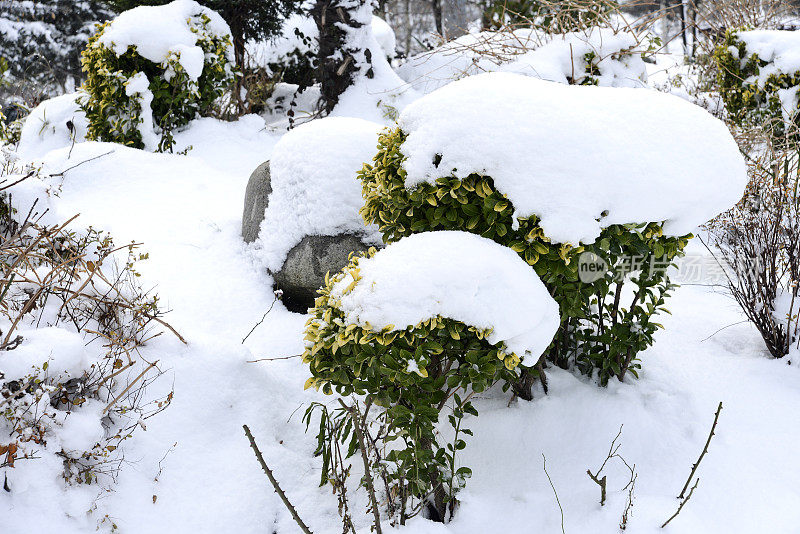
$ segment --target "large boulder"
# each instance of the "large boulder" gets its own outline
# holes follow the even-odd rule
[[[351,253],[366,251],[370,245],[364,243],[361,236],[349,232],[339,235],[331,236],[311,235],[303,237],[299,243],[290,249],[280,270],[271,273],[274,279],[276,288],[283,292],[283,301],[287,308],[293,311],[304,313],[313,306],[319,288],[323,286],[326,273],[336,273],[346,266]],[[255,242],[258,238],[272,191],[270,165],[268,160],[255,169],[250,178],[246,189],[241,232],[243,240],[248,243]]]

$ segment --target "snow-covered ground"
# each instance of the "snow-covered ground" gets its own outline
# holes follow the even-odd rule
[[[310,373],[301,360],[305,315],[288,312],[275,298],[261,248],[244,244],[240,236],[244,192],[250,173],[282,146],[296,147],[289,136],[281,144],[286,116],[269,123],[252,114],[232,123],[200,118],[176,136],[176,154],[157,154],[104,143],[80,142],[86,125],[72,94],[34,110],[20,149],[21,157],[43,162],[42,180],[31,179],[14,187],[14,198],[21,213],[36,197],[49,208],[48,221],[63,221],[79,213],[75,228],[92,226],[109,232],[118,244],[137,241],[150,256],[137,267],[144,287],[158,292],[169,322],[187,341],[163,334],[141,348],[144,359],[159,361],[166,374],[147,389],[154,399],[174,389],[173,403],[127,442],[123,467],[109,492],[96,485],[67,485],[59,476],[58,458],[21,461],[9,472],[10,492],[0,491],[0,534],[121,532],[137,534],[296,533],[299,529],[261,471],[241,427],[248,424],[275,475],[305,521],[316,534],[341,533],[336,497],[319,485],[320,469],[313,426],[307,434],[301,416],[311,401],[334,402],[311,389],[303,390]],[[556,368],[548,369],[549,395],[537,385],[533,402],[513,401],[497,387],[472,398],[481,416],[465,421],[474,434],[458,460],[473,471],[452,523],[443,525],[416,518],[400,531],[408,534],[579,533],[618,532],[627,507],[626,533],[793,533],[800,524],[800,360],[770,358],[757,332],[744,319],[736,303],[717,285],[687,284],[675,291],[654,346],[642,354],[641,377],[599,387],[586,377]],[[374,54],[376,77],[351,87],[334,115],[364,118],[382,124],[433,87],[420,87],[414,60],[397,74],[381,54]],[[607,76],[609,85],[662,86],[681,68],[679,55],[661,56],[657,64],[631,63],[636,76]],[[699,485],[677,518],[665,530],[660,528],[680,504],[676,498],[704,446],[719,402],[724,406],[709,451],[698,470]],[[600,489],[586,473],[600,468],[619,429],[618,452],[636,472],[635,486],[630,490],[630,470],[615,458],[607,464],[608,500],[600,506]],[[564,43],[555,43],[523,66],[558,60],[562,66],[544,71],[574,75],[574,64],[563,59]],[[351,491],[352,512],[360,533],[370,532],[364,492]],[[386,36],[362,35],[374,50],[390,48]],[[321,151],[305,162],[330,174]],[[695,239],[688,254],[708,261],[706,250]],[[298,237],[289,233],[271,237],[285,249]],[[462,111],[457,106],[443,110],[439,126]],[[75,123],[78,141],[73,147],[66,121]],[[349,225],[349,204],[334,214]],[[365,139],[372,138],[376,125],[361,125]],[[362,141],[344,133],[341,146]],[[350,482],[353,490],[360,475],[356,463]]]
[[[151,257],[139,267],[145,287],[154,287],[171,312],[166,319],[189,341],[187,346],[165,335],[145,346],[143,355],[161,361],[170,372],[155,388],[175,388],[174,402],[129,443],[125,465],[112,492],[97,495],[96,486],[67,487],[57,478],[22,477],[31,485],[0,493],[0,522],[3,533],[48,532],[93,532],[106,513],[123,533],[293,533],[299,530],[258,467],[240,426],[248,423],[287,494],[315,533],[340,532],[335,497],[318,485],[320,464],[312,455],[315,443],[299,421],[306,405],[322,395],[302,388],[309,374],[299,358],[249,363],[260,358],[278,358],[300,354],[305,316],[288,312],[279,303],[244,344],[242,340],[273,302],[272,284],[239,237],[244,188],[251,170],[268,158],[281,133],[272,131],[254,116],[232,124],[203,118],[178,137],[179,147],[193,145],[187,156],[149,153],[106,144],[84,143],[47,154],[44,169],[55,172],[107,153],[46,182],[61,189],[49,203],[54,217],[65,218],[79,212],[81,224],[109,230],[118,242],[140,241]],[[654,532],[677,509],[677,496],[705,442],[718,401],[724,405],[715,437],[698,471],[700,483],[691,500],[665,531],[695,533],[795,532],[800,521],[800,462],[797,451],[800,440],[800,364],[770,359],[753,327],[738,323],[743,319],[733,300],[711,287],[686,285],[676,291],[655,346],[644,354],[642,378],[602,388],[566,371],[550,369],[550,395],[537,391],[535,401],[511,403],[500,391],[490,391],[475,402],[481,416],[468,422],[475,433],[461,459],[474,470],[453,523],[444,526],[416,518],[404,530],[410,534],[513,532],[561,532],[561,514],[543,467],[543,456],[563,509],[565,532],[616,532],[626,503],[629,474],[620,462],[607,466],[609,501],[600,508],[599,489],[585,473],[598,468],[621,424],[620,453],[637,471],[629,532]],[[363,496],[353,501],[357,522],[368,532]],[[36,461],[28,461],[17,469],[32,469]],[[702,255],[702,247],[693,243],[690,251]]]

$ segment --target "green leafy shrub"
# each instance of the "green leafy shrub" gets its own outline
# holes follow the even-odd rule
[[[514,250],[536,271],[560,307],[562,325],[544,357],[563,367],[575,366],[588,375],[597,372],[601,384],[605,385],[612,376],[622,380],[628,372],[636,376],[640,365],[637,355],[653,343],[653,334],[662,326],[652,320],[656,313],[664,310],[665,299],[673,287],[665,269],[682,251],[691,236],[665,237],[660,222],[608,226],[594,243],[587,245],[553,244],[541,229],[535,216],[513,220],[514,207],[510,200],[496,190],[491,177],[474,174],[463,177],[452,176],[438,179],[435,184],[422,183],[411,190],[405,188],[406,171],[401,166],[404,159],[401,148],[406,135],[399,129],[382,134],[379,141],[379,150],[371,165],[366,164],[360,174],[365,202],[361,212],[366,222],[378,225],[386,242],[394,242],[413,233],[437,230],[465,230],[493,240]],[[596,279],[589,282],[581,281],[579,260],[584,253],[596,254],[609,268]],[[529,399],[533,374],[527,371],[521,382],[515,383],[515,393]],[[623,283],[633,283],[633,295],[623,299]]]
[[[738,31],[727,31],[723,42],[713,51],[717,69],[717,82],[730,119],[735,123],[742,126],[761,126],[775,139],[790,137],[795,138],[800,119],[798,113],[797,92],[800,88],[800,71],[792,72],[782,72],[770,62],[749,51],[746,44],[740,37]],[[789,92],[794,100],[787,106],[785,98]],[[766,76],[759,76],[765,69],[770,73]]]
[[[327,278],[306,325],[306,349],[303,356],[312,374],[305,386],[320,389],[326,394],[367,395],[370,402],[384,408],[383,421],[386,425],[385,442],[397,442],[385,458],[392,466],[385,475],[390,500],[403,501],[389,507],[406,513],[427,500],[425,496],[434,495],[434,509],[441,520],[454,504],[454,496],[472,473],[468,467],[456,467],[455,454],[467,445],[460,436],[472,432],[461,425],[465,413],[478,414],[469,400],[472,392],[482,393],[498,381],[510,382],[519,376],[520,358],[501,342],[493,346],[487,339],[488,331],[440,316],[432,317],[404,330],[394,330],[392,324],[380,331],[348,323],[339,299],[353,289],[360,280],[359,257],[351,257],[351,262],[340,273]],[[452,401],[452,413],[447,417],[455,433],[453,441],[443,445],[434,428],[448,401]],[[351,275],[353,282],[339,295],[332,293],[334,285]],[[346,442],[350,437],[351,428],[337,438]],[[365,257],[372,257],[376,251],[372,247]],[[323,426],[317,439],[324,441]]]
[[[200,115],[211,113],[216,100],[224,93],[233,81],[233,67],[230,54],[231,42],[230,35],[220,35],[209,30],[210,17],[201,12],[187,21],[192,32],[198,35],[196,44],[205,54],[202,74],[195,80],[191,78],[182,64],[180,51],[170,51],[163,63],[155,63],[138,54],[135,46],[130,46],[121,56],[102,43],[101,38],[111,23],[100,26],[98,32],[90,38],[88,46],[82,56],[82,65],[87,77],[84,87],[89,96],[83,107],[89,122],[88,139],[114,142],[134,147],[162,151],[171,150],[173,143],[173,131]]]

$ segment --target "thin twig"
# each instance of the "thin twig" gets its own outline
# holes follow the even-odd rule
[[[312,534],[311,530],[307,527],[300,517],[296,510],[280,487],[272,472],[266,463],[260,451],[250,430],[246,424],[242,426],[259,463],[270,481],[274,489],[281,499],[291,514],[294,520],[305,534]]]
[[[700,479],[698,478],[695,483],[690,490],[685,499],[682,500],[678,508],[674,514],[666,521],[661,526],[661,528],[665,528],[675,517],[677,517],[684,506],[690,499],[694,491],[697,487]]]
[[[542,454],[543,460],[543,469],[553,490],[560,512],[561,516],[561,526],[562,534],[566,533],[565,532],[564,521],[564,514],[556,489],[548,472],[546,468],[546,458],[543,452]]]
[[[62,171],[57,173],[52,174],[48,175],[52,177],[59,176],[64,176],[67,172],[76,168],[84,164],[101,158],[111,154],[115,152],[115,149],[108,152],[88,159],[77,164]]]
[[[714,433],[722,407],[722,403],[720,400],[711,429],[704,447],[697,461],[693,466],[689,476],[685,484],[678,497],[679,498],[683,498],[685,493],[701,462],[708,450],[709,445],[714,435]]]
[[[362,430],[362,418],[359,411],[356,406],[347,406],[340,398],[338,400],[341,406],[350,414],[353,419],[355,433],[358,440],[362,459],[364,466],[366,483],[373,511],[375,530],[376,534],[382,534],[380,514],[374,488],[374,483],[371,474],[370,466]]]
[[[268,358],[264,358],[253,360],[248,360],[247,363],[255,363],[263,361],[268,361],[285,360],[289,359],[298,358],[302,356],[303,355],[291,355],[293,356],[280,357]]]
[[[273,308],[275,303],[278,299],[277,294],[273,301],[268,309],[264,314],[259,322],[255,324],[250,331],[242,340],[242,345],[255,330],[259,326],[263,323],[267,316]]]

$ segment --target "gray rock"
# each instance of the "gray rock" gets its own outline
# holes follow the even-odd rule
[[[270,170],[270,162],[266,161],[257,167],[250,177],[246,188],[242,224],[242,229],[241,234],[245,242],[250,243],[255,241],[259,235],[260,225],[264,218],[269,196],[272,192]]]
[[[304,312],[313,306],[319,288],[323,286],[326,273],[335,274],[347,265],[350,253],[369,250],[369,246],[364,244],[359,236],[351,234],[343,234],[335,236],[307,236],[298,244],[290,250],[280,271],[273,274],[277,288],[283,291],[283,303],[292,311]]]
[[[359,236],[354,234],[342,234],[335,236],[306,236],[290,250],[280,271],[272,274],[277,288],[283,290],[283,302],[291,311],[304,312],[313,305],[318,290],[324,283],[325,274],[329,272],[333,274],[338,272],[347,265],[350,253],[369,250],[369,245],[364,244]],[[250,243],[257,239],[272,190],[269,161],[259,166],[251,175],[246,189],[242,223],[242,236],[245,242]]]

